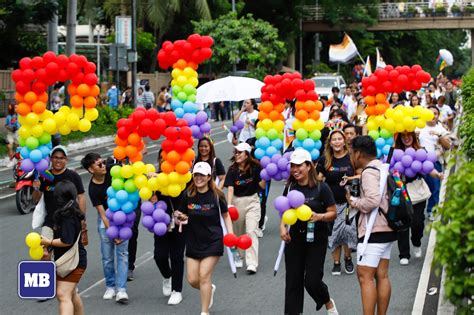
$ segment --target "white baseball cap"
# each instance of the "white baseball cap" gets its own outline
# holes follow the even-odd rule
[[[199,162],[195,164],[193,170],[193,174],[201,174],[206,176],[212,174],[212,171],[210,165],[206,162]]]
[[[252,150],[252,149],[250,145],[248,143],[242,142],[243,143],[240,143],[236,146],[233,147],[238,151],[241,152],[247,151],[249,154]]]
[[[60,145],[55,146],[51,151],[50,154],[51,158],[56,151],[62,151],[67,158],[68,154],[67,150],[64,146]]]
[[[299,148],[294,151],[293,152],[290,157],[290,163],[299,165],[307,161],[310,162],[312,162],[311,154],[306,150],[301,148]]]

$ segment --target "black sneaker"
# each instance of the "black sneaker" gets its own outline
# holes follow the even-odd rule
[[[134,279],[133,270],[128,270],[127,277],[127,281],[133,281]]]
[[[341,275],[341,265],[340,263],[338,264],[335,263],[332,269],[332,275],[336,275],[335,276]]]
[[[354,272],[354,265],[353,265],[351,257],[347,257],[346,259],[345,257],[345,270],[346,274],[353,274]]]

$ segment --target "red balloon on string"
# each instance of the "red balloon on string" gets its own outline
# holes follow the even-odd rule
[[[224,236],[223,241],[224,245],[228,247],[233,247],[237,246],[239,239],[235,234],[229,233]]]
[[[237,247],[243,250],[245,250],[251,247],[252,245],[252,239],[246,234],[239,236],[238,241]]]
[[[20,69],[24,70],[32,68],[31,67],[31,58],[27,57],[25,57],[21,59],[19,63],[20,67]]]
[[[229,206],[228,209],[229,214],[232,221],[234,221],[238,220],[239,216],[238,209],[234,206]]]

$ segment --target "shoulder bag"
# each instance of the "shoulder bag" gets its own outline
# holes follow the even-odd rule
[[[429,199],[431,195],[431,191],[430,191],[429,187],[423,178],[417,178],[417,179],[413,181],[406,184],[406,188],[409,196],[413,205],[423,202]]]
[[[77,268],[79,261],[79,247],[78,243],[81,237],[81,232],[79,234],[74,245],[55,262],[56,266],[56,271],[57,275],[63,278],[70,274],[73,270]]]

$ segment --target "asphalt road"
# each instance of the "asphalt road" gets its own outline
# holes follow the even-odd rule
[[[128,283],[129,305],[120,305],[112,301],[103,301],[104,284],[96,222],[97,215],[87,197],[89,234],[88,257],[88,267],[78,287],[85,306],[86,314],[127,314],[199,314],[200,310],[199,292],[193,289],[184,281],[182,304],[175,306],[167,306],[167,298],[161,294],[162,277],[157,268],[153,259],[153,235],[140,226],[135,276],[135,280]],[[217,287],[212,314],[282,314],[284,305],[284,281],[285,267],[283,261],[277,276],[273,277],[273,268],[280,243],[278,228],[278,215],[272,206],[272,200],[283,192],[283,182],[272,183],[268,205],[268,213],[269,219],[264,237],[260,239],[260,266],[257,274],[252,276],[246,275],[245,270],[239,270],[237,280],[231,275],[226,256],[222,257],[214,272],[213,281]],[[3,189],[0,193],[0,265],[2,269],[0,276],[0,314],[53,314],[57,312],[57,301],[53,300],[40,303],[29,300],[21,300],[17,295],[17,265],[20,260],[28,260],[28,251],[24,241],[25,235],[31,231],[31,215],[19,215],[16,209],[14,196],[7,197],[13,190]],[[411,314],[423,262],[423,259],[411,259],[409,266],[400,266],[398,260],[398,248],[393,246],[390,273],[392,284],[392,296],[388,314]],[[331,275],[332,260],[329,252],[326,258],[324,282],[329,286],[330,295],[335,301],[340,314],[361,314],[360,290],[355,274],[349,275],[344,274],[336,277]],[[225,139],[225,134],[219,126],[214,128],[214,138],[217,154],[228,168],[232,148]],[[149,153],[145,158],[146,162],[155,162],[159,146],[157,142],[150,145]],[[315,304],[306,292],[304,314],[315,314]],[[90,150],[72,154],[69,167],[75,168],[84,154]],[[114,144],[110,144],[96,150],[102,153],[110,153]],[[83,169],[80,173],[87,190],[89,176]],[[428,237],[428,232],[421,242],[425,254]],[[325,313],[324,307],[319,313]]]

